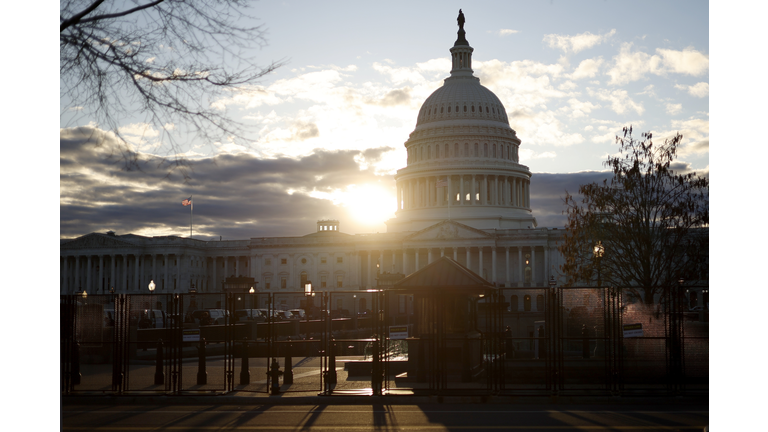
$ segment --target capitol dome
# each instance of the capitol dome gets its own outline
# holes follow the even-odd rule
[[[417,118],[417,127],[433,122],[450,121],[454,123],[460,120],[481,120],[502,123],[509,126],[507,115],[503,105],[496,95],[488,89],[480,84],[478,78],[472,77],[474,79],[458,78],[446,78],[444,85],[432,93],[424,102]]]
[[[395,178],[397,185],[397,206],[396,217],[386,222],[389,232],[417,231],[445,220],[453,220],[478,229],[487,230],[534,228],[537,224],[530,207],[530,170],[519,162],[519,148],[522,142],[510,126],[505,107],[494,93],[480,84],[472,69],[472,54],[474,50],[466,40],[462,21],[454,47],[450,48],[452,63],[450,76],[444,80],[444,84],[426,99],[419,111],[415,128],[404,145],[407,150],[407,166],[399,170]]]

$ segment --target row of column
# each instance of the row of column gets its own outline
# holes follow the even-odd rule
[[[514,176],[497,175],[462,174],[443,176],[429,176],[405,179],[398,181],[398,206],[400,210],[409,209],[448,206],[463,206],[486,205],[530,208],[530,183],[529,179]]]
[[[172,292],[176,290],[187,290],[194,288],[200,292],[209,292],[212,280],[215,291],[221,291],[221,283],[225,277],[250,275],[246,256],[203,257],[190,254],[145,254],[118,253],[97,255],[66,255],[61,257],[60,270],[60,293],[73,293],[85,291],[92,294],[109,292],[112,287],[116,293],[126,293],[147,291],[149,282],[154,279],[157,292]]]
[[[359,286],[370,289],[376,285],[376,276],[378,268],[382,272],[398,272],[407,276],[447,254],[458,262],[492,283],[509,287],[514,285],[521,286],[528,284],[535,286],[537,282],[545,285],[552,273],[550,266],[559,265],[549,246],[507,246],[501,247],[487,246],[451,247],[436,246],[432,247],[392,250],[368,250],[358,251],[359,258],[366,254],[360,274]],[[540,279],[536,270],[536,250],[543,253],[543,274]],[[504,259],[499,269],[499,253],[501,249]],[[517,276],[513,281],[513,272]]]

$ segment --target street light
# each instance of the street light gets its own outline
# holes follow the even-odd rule
[[[307,315],[307,320],[309,320],[309,316],[310,312],[314,307],[314,299],[315,293],[313,289],[311,281],[307,280],[304,285],[304,294],[306,298],[307,311],[305,311]],[[309,306],[311,301],[311,307]]]
[[[353,294],[353,309],[354,313],[353,317],[354,323],[354,329],[357,330],[358,326],[358,319],[356,294]]]
[[[150,315],[152,322],[152,326],[154,329],[155,325],[155,321],[153,315],[153,293],[156,286],[152,279],[148,286],[148,288],[150,292],[151,297],[150,298]]]
[[[250,287],[249,291],[251,302],[251,309],[255,309],[253,307],[253,295],[255,292],[254,287]],[[253,317],[253,312],[251,311],[249,311],[249,315],[252,319]]]
[[[604,254],[604,247],[601,241],[598,241],[594,247],[593,253],[594,257],[597,261],[598,277],[598,287],[601,287],[601,272],[600,274],[601,266],[601,260]]]

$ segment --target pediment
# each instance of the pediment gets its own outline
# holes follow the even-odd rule
[[[405,238],[404,241],[433,240],[447,240],[466,239],[470,240],[477,239],[492,239],[493,235],[454,221],[446,220],[414,233]]]
[[[61,249],[73,249],[96,248],[103,248],[118,247],[135,246],[135,244],[125,241],[119,240],[114,237],[96,233],[91,233],[68,242],[61,245]]]

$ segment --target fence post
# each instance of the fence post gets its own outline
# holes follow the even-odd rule
[[[156,363],[156,369],[154,379],[154,385],[160,385],[164,384],[163,361],[163,343],[162,339],[159,339],[157,344]]]
[[[240,385],[246,385],[250,384],[249,360],[248,353],[248,341],[246,336],[243,343],[243,351],[241,368],[240,381]]]
[[[336,346],[335,341],[332,337],[331,341],[328,364],[329,362],[328,375],[328,384],[337,384],[337,377],[335,356]]]
[[[206,343],[205,338],[201,338],[200,343],[198,348],[199,356],[198,368],[197,381],[197,385],[203,385],[207,384],[206,358],[206,349],[205,345]]]
[[[280,388],[279,377],[284,373],[279,370],[279,364],[275,358],[273,358],[270,368],[270,371],[267,372],[271,380],[270,393],[272,395],[278,395],[280,392]]]
[[[71,377],[71,383],[72,387],[81,383],[80,362],[80,346],[79,342],[75,342],[72,347],[72,354]]]
[[[292,348],[293,348],[290,337],[288,337],[289,344],[288,344],[286,352],[284,361],[285,369],[283,383],[286,384],[293,384],[292,358]]]
[[[590,343],[588,336],[589,331],[585,324],[583,324],[582,331],[581,330],[582,340],[582,355],[584,359],[589,359],[590,357],[589,347]]]

